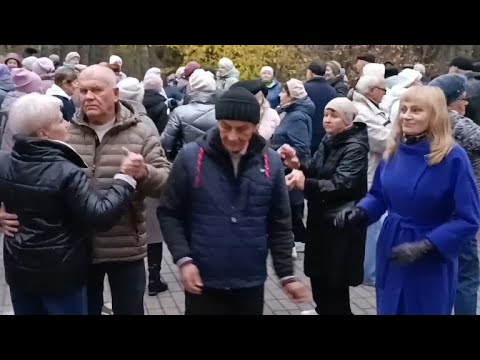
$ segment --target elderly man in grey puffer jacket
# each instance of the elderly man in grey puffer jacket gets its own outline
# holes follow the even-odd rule
[[[178,107],[171,113],[168,122],[164,131],[161,135],[161,144],[165,151],[168,160],[173,161],[181,148],[186,144],[194,141],[217,124],[215,113],[216,84],[212,74],[202,69],[196,69],[189,79],[189,86],[191,91],[189,95],[189,103]]]
[[[480,194],[480,126],[465,116],[466,108],[468,103],[467,99],[466,88],[467,78],[462,75],[447,74],[436,78],[429,83],[429,86],[439,87],[444,92],[450,114],[453,131],[453,135],[457,143],[465,149],[472,165],[476,181],[477,188]],[[468,243],[466,248],[459,258],[458,281],[454,310],[456,315],[476,315],[477,295],[480,283],[480,271],[477,247],[477,239],[473,239]]]

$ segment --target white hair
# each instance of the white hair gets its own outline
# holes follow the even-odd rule
[[[55,97],[36,93],[32,93],[20,97],[12,106],[9,111],[8,118],[9,127],[11,128],[13,135],[36,136],[37,131],[48,126],[53,122],[57,122],[62,115],[61,111],[62,101]]]
[[[365,75],[360,77],[355,88],[359,93],[363,95],[367,95],[371,88],[375,87],[376,86],[381,87],[385,87],[385,79],[381,77],[369,75]]]
[[[414,65],[413,69],[420,72],[423,76],[425,74],[426,70],[425,66],[422,64],[420,63],[418,63]]]
[[[228,58],[224,57],[219,60],[219,66],[222,66],[229,70],[233,69],[234,65],[232,60]]]

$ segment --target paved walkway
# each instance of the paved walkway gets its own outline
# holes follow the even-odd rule
[[[171,256],[165,245],[164,260],[161,272],[163,280],[168,283],[169,291],[163,293],[152,297],[145,293],[145,306],[146,314],[155,315],[179,315],[184,313],[184,295],[179,280],[179,275],[176,266],[172,264]],[[313,308],[313,304],[307,304],[297,305],[289,301],[286,296],[278,285],[270,260],[269,259],[268,274],[268,279],[266,283],[264,313],[266,315],[297,315],[303,310]],[[370,287],[359,286],[355,288],[350,288],[351,300],[351,307],[354,314],[359,315],[376,315],[375,298],[375,290]],[[3,256],[3,242],[0,252],[1,263],[0,270],[0,315],[5,314],[13,315],[8,286],[6,285],[4,277]],[[303,253],[299,253],[299,255],[295,262],[297,272],[305,283],[309,285],[308,279],[303,274]],[[111,301],[110,291],[106,280],[105,292],[104,296],[107,303]],[[480,313],[480,301],[477,307],[477,313]]]

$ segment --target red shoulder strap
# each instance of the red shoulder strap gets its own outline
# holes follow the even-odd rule
[[[201,170],[203,162],[205,152],[204,148],[200,147],[199,152],[197,156],[197,162],[195,179],[194,184],[194,188],[199,188],[201,183]]]
[[[264,155],[264,159],[265,175],[267,179],[270,179],[270,166],[268,153],[265,153]]]

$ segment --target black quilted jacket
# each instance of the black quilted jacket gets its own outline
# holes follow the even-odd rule
[[[10,286],[25,291],[44,295],[61,293],[80,286],[85,282],[87,271],[91,256],[91,243],[93,231],[97,229],[109,229],[127,208],[134,190],[132,186],[125,181],[118,179],[114,180],[108,192],[101,196],[94,191],[82,168],[87,167],[80,156],[66,144],[47,140],[17,138],[11,154],[4,152],[0,153],[0,201],[4,203],[7,212],[16,214],[20,224],[19,231],[12,237],[5,235],[4,242],[4,252],[5,274],[7,282]]]
[[[161,136],[161,144],[165,151],[168,160],[173,161],[181,148],[185,145],[196,140],[211,128],[217,126],[217,120],[215,114],[215,93],[192,93],[190,96],[190,102],[186,105],[179,106],[171,113],[166,127]]]

